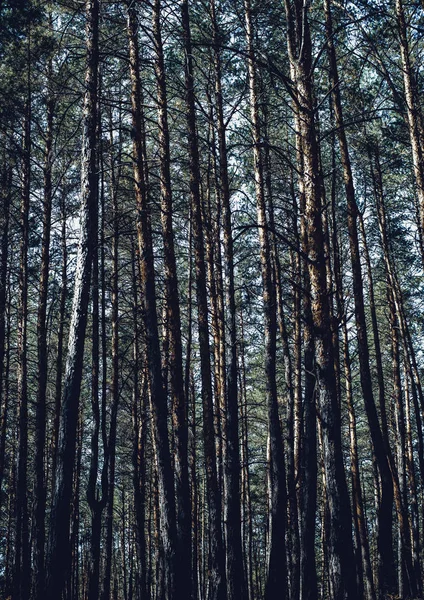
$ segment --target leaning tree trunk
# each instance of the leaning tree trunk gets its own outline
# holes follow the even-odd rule
[[[86,29],[87,55],[84,104],[81,191],[80,236],[79,241],[72,312],[70,328],[64,388],[60,419],[54,489],[50,519],[50,529],[47,568],[47,583],[46,600],[58,600],[61,596],[65,583],[70,574],[70,560],[71,552],[69,536],[73,476],[75,459],[77,426],[79,410],[79,400],[83,367],[83,359],[89,297],[92,261],[94,247],[97,206],[97,170],[96,151],[98,48],[98,29],[99,5],[98,0],[87,0],[86,5]]]

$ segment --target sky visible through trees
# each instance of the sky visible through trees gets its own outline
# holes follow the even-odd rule
[[[424,597],[424,306],[424,3],[417,0],[152,0],[55,2],[5,0],[0,7],[0,598],[19,600],[417,600]]]

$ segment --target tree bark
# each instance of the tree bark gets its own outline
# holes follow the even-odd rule
[[[287,571],[285,543],[287,510],[286,505],[287,491],[282,433],[279,418],[276,377],[276,295],[273,277],[265,196],[263,162],[260,149],[261,137],[257,91],[257,81],[254,46],[254,36],[250,0],[245,0],[244,4],[248,61],[250,113],[253,143],[253,153],[257,215],[259,235],[264,317],[266,396],[268,419],[268,432],[270,444],[270,478],[271,482],[270,503],[269,545],[267,551],[267,569],[265,589],[265,599],[268,600],[287,595]]]
[[[28,498],[28,352],[27,344],[28,330],[28,260],[29,226],[30,185],[31,171],[31,76],[31,40],[28,32],[27,95],[26,103],[24,108],[22,182],[20,214],[20,258],[19,281],[18,328],[18,371],[17,375],[18,405],[18,440],[16,487],[16,517],[14,571],[14,595],[17,600],[28,600],[30,592],[30,581],[26,574],[30,572],[30,552]]]
[[[213,418],[213,403],[208,322],[208,311],[204,241],[200,184],[200,171],[199,152],[197,140],[192,49],[188,0],[181,0],[181,13],[185,60],[185,96],[189,161],[192,226],[194,247],[197,303],[202,389],[203,419],[203,429],[208,507],[209,511],[210,559],[209,577],[207,594],[208,600],[226,600],[226,583],[225,560],[221,526],[222,518],[221,502],[215,454],[215,442]]]
[[[171,162],[168,120],[168,109],[166,79],[161,30],[161,0],[155,0],[153,7],[153,32],[156,57],[155,66],[157,89],[160,165],[161,211],[162,233],[164,249],[165,287],[167,321],[169,344],[170,389],[172,401],[172,416],[175,445],[175,456],[174,461],[178,546],[176,571],[177,575],[177,595],[191,597],[191,512],[188,461],[188,421],[187,398],[184,391],[180,309],[177,272],[174,243],[173,212],[170,166]]]
[[[45,577],[44,555],[45,551],[45,519],[46,497],[44,465],[46,434],[46,398],[48,366],[47,327],[46,317],[47,311],[48,288],[50,257],[50,243],[52,200],[52,153],[54,101],[50,90],[47,102],[47,121],[44,170],[44,194],[42,248],[37,329],[38,379],[36,414],[35,445],[35,471],[36,475],[34,516],[36,536],[35,547],[35,592],[36,598],[40,600],[44,599]],[[50,57],[48,66],[47,79],[47,85],[51,85],[52,73],[52,60]]]
[[[306,223],[308,246],[308,268],[311,285],[311,307],[314,331],[315,346],[316,384],[320,423],[322,430],[323,451],[326,487],[329,512],[329,529],[327,541],[329,559],[330,589],[333,599],[357,599],[355,574],[351,567],[353,563],[353,553],[350,504],[344,469],[341,436],[340,409],[338,405],[330,315],[322,222],[322,182],[320,177],[319,158],[315,126],[312,81],[312,65],[311,44],[307,10],[303,10],[302,3],[285,1],[288,24],[288,41],[289,55],[296,77],[295,81],[299,106],[300,134],[302,141]],[[302,32],[302,42],[296,39],[296,32]]]
[[[167,421],[168,417],[167,400],[162,377],[161,360],[156,301],[154,264],[151,223],[151,208],[147,192],[145,168],[146,158],[143,146],[143,116],[142,111],[139,54],[135,13],[129,7],[128,16],[128,33],[130,60],[131,98],[132,121],[134,134],[133,145],[133,153],[137,218],[137,229],[140,260],[145,328],[147,361],[150,383],[150,391],[152,402],[154,436],[157,459],[160,507],[161,541],[164,550],[165,570],[165,599],[170,600],[176,597],[175,578],[175,570],[177,545],[176,512]]]
[[[94,245],[97,208],[96,136],[97,114],[98,35],[98,17],[99,9],[98,0],[87,0],[86,5],[86,37],[87,47],[83,126],[84,132],[82,155],[80,234],[78,250],[77,264],[64,387],[60,418],[58,448],[51,516],[48,555],[47,583],[46,600],[58,600],[61,596],[65,582],[70,575],[70,553],[69,527],[71,514],[72,483],[75,459],[76,439],[86,326]]]

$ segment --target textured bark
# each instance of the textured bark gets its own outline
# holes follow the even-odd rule
[[[300,2],[285,1],[288,24],[288,44],[290,61],[294,68],[299,110],[300,134],[302,142],[306,223],[308,246],[308,269],[311,285],[311,309],[314,329],[315,349],[316,385],[322,440],[326,491],[329,513],[329,523],[327,539],[331,596],[336,599],[357,599],[355,572],[351,567],[353,560],[350,505],[343,463],[340,423],[340,412],[337,395],[337,386],[334,369],[334,357],[325,261],[322,221],[322,182],[320,177],[319,158],[316,135],[312,83],[312,67],[311,44],[307,10],[303,9]],[[296,39],[296,32],[302,32],[302,44]]]
[[[169,600],[175,597],[175,570],[177,542],[175,498],[169,444],[167,419],[168,415],[167,402],[162,378],[161,359],[156,300],[153,250],[150,212],[151,208],[147,192],[145,167],[146,159],[143,143],[143,123],[137,30],[135,15],[131,8],[128,13],[128,32],[130,63],[131,93],[131,107],[134,138],[133,143],[133,152],[136,204],[137,208],[137,229],[140,261],[146,342],[146,348],[153,416],[154,437],[158,471],[161,543],[164,553],[164,566],[165,582],[164,599]]]
[[[287,542],[286,548],[288,572],[289,594],[292,599],[297,599],[299,595],[300,576],[299,561],[299,539],[298,510],[296,489],[294,443],[294,414],[295,408],[294,399],[292,359],[290,349],[283,304],[282,271],[277,240],[274,213],[274,202],[272,184],[272,167],[266,105],[263,109],[263,123],[264,138],[269,142],[264,145],[264,168],[270,235],[271,253],[276,294],[277,320],[283,354],[286,391],[286,418],[287,428],[286,439],[287,473],[288,513],[287,532],[286,536]]]
[[[98,0],[86,2],[86,29],[87,55],[84,104],[81,191],[80,236],[78,250],[73,303],[68,346],[68,353],[60,418],[58,447],[56,467],[54,478],[55,482],[50,519],[50,530],[47,567],[47,583],[46,600],[55,600],[60,598],[66,581],[70,574],[71,547],[69,537],[69,530],[71,511],[72,483],[75,459],[77,426],[88,306],[97,208],[96,136],[97,114],[98,31]]]
[[[316,402],[314,368],[314,342],[313,323],[311,311],[310,282],[306,258],[308,246],[305,212],[305,198],[302,145],[298,107],[294,105],[295,134],[298,181],[299,205],[296,198],[293,180],[291,185],[293,200],[293,227],[295,236],[296,256],[293,262],[295,269],[295,321],[294,326],[295,334],[296,380],[294,398],[294,461],[297,486],[296,492],[299,509],[299,597],[303,600],[316,600],[318,594],[315,549],[315,531],[317,500],[317,465]],[[303,363],[305,375],[303,405],[301,393],[302,329],[303,329]],[[295,73],[291,64],[291,73],[294,79]],[[298,214],[300,214],[300,231],[298,225]],[[304,259],[300,258],[302,252]],[[303,328],[301,322],[303,316]]]
[[[287,571],[285,541],[286,529],[286,502],[287,494],[283,442],[278,410],[276,375],[276,294],[273,277],[266,205],[263,160],[260,148],[261,136],[257,90],[257,79],[254,48],[254,36],[250,0],[245,0],[244,4],[248,61],[250,113],[253,143],[253,153],[255,184],[260,250],[264,318],[265,354],[266,398],[268,417],[268,432],[270,448],[270,488],[269,540],[267,555],[265,598],[268,600],[287,595]]]

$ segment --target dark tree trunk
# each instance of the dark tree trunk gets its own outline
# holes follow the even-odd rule
[[[276,297],[271,258],[271,250],[267,228],[268,224],[264,184],[263,161],[260,149],[261,140],[254,45],[254,37],[250,1],[244,1],[250,101],[250,112],[253,142],[253,152],[258,226],[259,230],[260,254],[262,279],[265,340],[265,367],[268,422],[268,432],[270,444],[270,477],[271,481],[269,539],[265,593],[266,600],[273,600],[278,597],[285,597],[287,590],[287,571],[285,541],[286,521],[286,502],[287,494],[283,442],[278,410],[276,375]]]
[[[61,403],[62,391],[63,363],[63,352],[67,294],[67,268],[68,258],[67,245],[66,208],[65,195],[63,194],[61,200],[61,239],[62,261],[58,322],[57,344],[56,365],[55,393],[52,440],[52,491],[55,487],[55,479],[59,433],[59,424]]]
[[[192,50],[188,0],[181,0],[181,12],[185,59],[185,94],[189,161],[192,225],[194,248],[197,300],[198,324],[201,370],[203,413],[203,429],[208,507],[209,511],[210,559],[208,589],[207,594],[208,600],[224,600],[226,596],[226,584],[225,561],[221,525],[221,502],[215,454],[215,442],[213,416],[213,405],[208,322],[208,311],[205,258],[202,216],[202,205],[200,189],[200,172],[199,153],[197,141]]]
[[[149,598],[147,584],[147,548],[145,530],[146,506],[146,452],[147,430],[146,408],[147,388],[147,378],[145,373],[140,386],[141,357],[140,352],[140,331],[138,323],[140,318],[139,301],[140,290],[138,283],[140,279],[138,255],[133,245],[132,252],[133,304],[134,337],[133,348],[134,373],[133,378],[133,404],[132,408],[133,430],[133,452],[132,456],[133,467],[134,506],[135,514],[136,538],[138,565],[138,584],[140,600],[146,600]]]
[[[172,416],[175,444],[175,457],[174,461],[178,544],[176,571],[177,576],[176,592],[179,597],[183,594],[190,598],[191,594],[191,510],[188,465],[188,421],[187,398],[184,391],[180,311],[177,272],[174,244],[173,213],[170,166],[171,162],[168,118],[167,93],[161,29],[161,0],[155,0],[153,7],[153,32],[156,56],[155,69],[157,84],[160,166],[161,206],[161,216],[164,250],[166,306],[169,349],[170,390],[172,399]]]
[[[47,325],[46,317],[47,311],[48,287],[50,256],[50,244],[52,197],[52,155],[54,102],[50,93],[47,103],[47,121],[44,172],[44,197],[42,247],[37,330],[38,371],[38,383],[36,413],[35,446],[35,505],[34,510],[35,532],[35,597],[40,600],[44,599],[45,577],[44,557],[45,551],[45,519],[46,497],[44,465],[46,434],[46,397],[48,368]],[[52,60],[49,59],[47,78],[47,85],[51,85],[52,73]]]
[[[307,12],[298,1],[285,0],[288,23],[288,42],[290,60],[294,68],[299,109],[300,135],[302,142],[306,225],[308,245],[308,268],[311,285],[311,309],[313,321],[315,346],[316,386],[322,436],[326,491],[329,511],[329,523],[327,541],[329,561],[330,593],[335,600],[347,599],[352,600],[357,598],[355,571],[352,569],[353,553],[350,504],[344,469],[341,436],[340,410],[337,395],[337,384],[334,369],[334,354],[330,316],[322,220],[322,189],[314,114],[311,43]],[[302,41],[296,40],[296,32],[302,32]]]
[[[78,251],[77,264],[64,387],[60,418],[58,447],[50,525],[50,530],[47,567],[47,600],[58,600],[61,596],[65,582],[70,575],[71,550],[69,536],[71,509],[72,485],[75,458],[80,389],[82,376],[84,347],[90,286],[92,260],[94,247],[97,206],[97,165],[96,154],[98,43],[98,19],[99,9],[98,0],[88,0],[86,4],[86,27],[87,55],[84,106],[84,133],[82,153],[81,206],[80,237]]]
[[[6,373],[6,364],[9,360],[8,354],[9,340],[7,334],[7,300],[8,278],[9,234],[12,170],[7,166],[5,160],[2,173],[0,197],[2,201],[1,240],[0,286],[0,409],[1,413],[0,422],[0,494],[4,477],[5,461],[6,434],[8,425],[9,403],[8,387]]]
[[[333,186],[331,203],[333,228],[332,233],[332,241],[333,259],[336,291],[337,319],[342,323],[343,355],[343,362],[345,378],[345,393],[348,412],[351,468],[352,496],[352,508],[355,531],[356,546],[355,550],[357,565],[358,593],[365,593],[367,600],[376,600],[376,594],[371,565],[370,553],[365,516],[363,491],[360,477],[359,458],[357,438],[357,430],[352,381],[351,360],[349,348],[346,308],[344,298],[341,256],[337,227],[338,217],[336,209],[335,180]],[[335,148],[333,148],[333,178],[336,178],[335,161]]]
[[[31,42],[28,33],[28,65],[27,98],[24,110],[22,160],[22,185],[20,215],[20,258],[19,281],[18,326],[18,365],[17,382],[18,404],[18,441],[16,488],[16,516],[15,539],[14,576],[14,597],[18,600],[28,600],[30,592],[30,579],[27,575],[30,571],[30,542],[29,538],[28,485],[28,351],[27,347],[28,325],[28,260],[29,226],[30,185],[31,169],[31,78],[30,65],[31,55],[30,46]]]
[[[143,117],[141,109],[141,92],[137,30],[135,15],[130,7],[128,15],[128,30],[130,61],[132,121],[134,130],[133,151],[136,201],[137,205],[137,225],[140,259],[146,342],[147,362],[149,373],[151,398],[152,402],[154,435],[158,469],[161,535],[161,543],[164,549],[165,587],[165,599],[170,600],[175,597],[175,572],[177,540],[175,497],[170,454],[167,421],[168,417],[167,402],[163,384],[156,300],[154,264],[151,224],[151,208],[147,193],[145,167],[146,158],[143,146]]]

